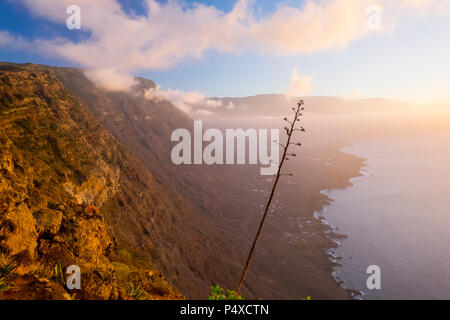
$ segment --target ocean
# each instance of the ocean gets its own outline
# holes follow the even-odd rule
[[[412,130],[406,134],[369,137],[353,141],[341,151],[367,159],[360,176],[351,180],[352,186],[345,189],[322,190],[333,202],[316,215],[321,216],[340,233],[347,235],[346,239],[339,239],[339,248],[331,252],[341,265],[334,270],[336,278],[341,281],[344,287],[361,291],[361,299],[450,299],[450,132],[439,132],[417,133]],[[379,266],[381,271],[381,289],[368,289],[366,282],[370,274],[365,273],[370,265]]]

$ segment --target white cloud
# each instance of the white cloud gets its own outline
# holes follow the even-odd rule
[[[291,78],[291,81],[289,86],[287,90],[286,89],[286,94],[293,97],[298,97],[306,95],[310,93],[312,89],[312,86],[311,81],[314,76],[300,76],[296,67],[294,67]]]
[[[211,110],[202,109],[198,109],[194,111],[191,114],[195,119],[199,119],[206,118],[210,117],[214,115],[214,112],[210,111]]]
[[[20,49],[25,48],[29,46],[29,44],[26,40],[21,37],[13,35],[9,32],[0,30],[0,47],[7,47],[15,49]]]
[[[5,46],[10,44],[15,41],[15,40],[12,35],[8,32],[2,31],[0,31],[0,46]]]
[[[119,72],[114,68],[110,68],[100,69],[90,69],[85,71],[85,75],[90,79],[105,89],[112,91],[119,91],[125,88],[129,88],[137,83],[136,82],[135,78],[131,75],[127,73],[123,73]]]
[[[145,97],[150,100],[160,101],[163,100],[169,100],[176,106],[183,111],[189,114],[194,115],[208,116],[213,114],[213,110],[223,106],[223,102],[219,100],[215,100],[207,99],[203,94],[196,92],[185,92],[177,90],[167,89],[169,90],[164,90],[159,86],[155,87],[157,88],[152,88],[145,91]]]
[[[198,4],[189,5],[177,0],[170,0],[162,4],[154,0],[145,0],[148,11],[144,16],[127,15],[116,0],[76,0],[77,5],[81,7],[83,30],[91,32],[91,37],[77,44],[66,39],[56,39],[52,41],[37,41],[36,44],[51,54],[67,59],[92,70],[87,74],[94,80],[107,88],[125,88],[131,84],[130,76],[138,71],[170,68],[187,58],[192,59],[200,59],[209,50],[234,54],[249,52],[278,55],[311,53],[319,51],[344,48],[353,41],[360,39],[372,33],[366,26],[367,17],[366,10],[368,6],[376,4],[385,9],[383,19],[385,26],[390,27],[403,17],[421,17],[431,13],[450,14],[450,0],[307,0],[301,9],[292,7],[285,3],[279,5],[275,12],[260,18],[253,0],[237,0],[232,11],[226,13],[213,6]],[[65,25],[67,17],[66,9],[74,0],[20,0],[35,14]]]

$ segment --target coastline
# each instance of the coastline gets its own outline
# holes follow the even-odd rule
[[[333,261],[330,251],[338,247],[334,239],[346,238],[345,234],[340,234],[314,217],[315,213],[327,208],[334,200],[320,191],[347,188],[351,186],[351,179],[361,176],[361,172],[365,159],[342,152],[342,148],[349,145],[349,140],[342,135],[335,135],[322,129],[322,120],[312,118],[308,124],[310,132],[304,139],[302,148],[295,161],[289,162],[285,170],[293,173],[293,177],[285,177],[279,184],[273,206],[264,227],[243,291],[243,296],[249,299],[301,299],[309,296],[318,300],[338,300],[353,299],[356,293],[349,289],[344,289],[332,274],[340,262],[337,256]],[[225,208],[221,225],[228,230],[229,235],[239,242],[239,259],[234,262],[238,271],[247,256],[250,241],[258,228],[260,215],[267,200],[266,194],[271,187],[271,181],[259,175],[259,168],[252,166],[237,166],[228,168],[227,176],[240,190],[236,198],[230,198],[225,202],[234,204]],[[222,128],[249,127],[248,119],[227,120],[220,125],[214,121],[209,121],[206,126]],[[274,123],[278,124],[278,119],[269,118],[260,123],[254,118],[251,124],[257,127],[276,127]]]
[[[448,266],[449,260],[447,244],[449,239],[448,228],[450,221],[448,214],[448,199],[445,194],[448,189],[450,173],[446,166],[450,157],[448,146],[448,135],[438,132],[413,136],[385,136],[353,140],[351,146],[341,151],[367,159],[359,177],[351,179],[352,186],[343,190],[324,190],[323,193],[335,201],[323,211],[316,214],[322,215],[328,224],[339,227],[338,231],[349,236],[348,240],[343,239],[333,253],[340,257],[339,261],[343,266],[334,267],[339,280],[344,280],[344,287],[349,287],[361,291],[361,298],[365,300],[392,299],[442,299],[449,296],[450,286]],[[366,286],[367,275],[366,270],[369,265],[376,265],[382,270],[382,283],[381,290],[369,290]],[[436,159],[432,163],[428,159]]]
[[[333,256],[333,251],[337,248],[341,240],[347,237],[321,219],[316,218],[317,213],[327,209],[334,200],[325,194],[323,190],[345,189],[352,186],[352,181],[363,176],[361,172],[365,164],[365,159],[342,152],[343,144],[339,144],[331,149],[308,151],[308,160],[304,160],[298,169],[290,167],[296,174],[282,183],[277,193],[280,204],[269,217],[268,223],[261,238],[261,246],[258,251],[253,268],[254,274],[264,274],[266,285],[255,279],[248,280],[254,294],[269,283],[273,294],[271,298],[278,299],[294,299],[310,296],[314,299],[334,300],[349,299],[356,299],[359,293],[352,288],[342,287],[342,281],[336,278],[335,269],[340,266],[340,256]],[[251,235],[257,227],[259,214],[246,223],[246,231]]]
[[[346,180],[341,181],[342,184],[320,190],[320,194],[326,197],[327,203],[323,205],[321,209],[314,211],[313,216],[318,221],[324,226],[324,236],[334,244],[328,248],[324,248],[329,260],[333,264],[331,268],[331,274],[336,284],[350,295],[351,299],[362,300],[365,293],[354,288],[350,285],[346,285],[346,280],[339,273],[339,268],[343,268],[342,259],[343,261],[343,256],[336,252],[340,247],[344,246],[349,235],[339,230],[338,226],[331,223],[327,220],[327,212],[330,206],[332,206],[335,200],[331,194],[332,191],[349,189],[353,187],[361,180],[367,178],[370,174],[367,162],[369,160],[361,157],[356,154],[346,151],[345,148],[350,148],[353,144],[349,143],[339,149],[338,153],[352,157],[361,163],[352,169],[358,168],[358,172],[348,175]]]
[[[330,261],[336,264],[333,268],[332,275],[336,282],[344,289],[350,292],[353,298],[359,300],[363,300],[365,292],[353,288],[345,283],[346,281],[340,273],[339,268],[345,267],[338,261],[342,261],[344,257],[337,252],[337,250],[345,245],[345,241],[348,240],[348,235],[340,232],[337,225],[334,224],[327,220],[327,212],[329,208],[335,200],[331,195],[332,191],[339,190],[343,190],[354,187],[359,181],[370,176],[369,168],[367,164],[367,160],[364,161],[364,166],[362,166],[358,176],[353,177],[348,180],[350,185],[344,188],[323,189],[320,193],[326,196],[330,199],[330,204],[326,205],[319,211],[314,211],[314,217],[324,225],[332,230],[327,232],[326,233],[329,239],[335,243],[336,247],[325,250],[330,257]],[[343,151],[344,148],[339,151],[356,156],[358,155]]]

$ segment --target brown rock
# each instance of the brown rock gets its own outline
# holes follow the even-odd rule
[[[54,210],[48,209],[42,209],[33,213],[39,231],[55,235],[59,232],[60,227],[62,220],[63,215],[61,211]]]

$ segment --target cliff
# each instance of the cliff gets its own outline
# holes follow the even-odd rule
[[[0,298],[79,299],[108,299],[133,298],[138,287],[141,297],[164,299],[183,298],[180,294],[169,285],[157,267],[158,262],[176,261],[176,254],[166,253],[162,256],[154,246],[151,235],[156,238],[165,232],[170,233],[177,225],[177,220],[186,226],[185,218],[191,214],[175,196],[166,192],[154,179],[151,174],[104,129],[77,99],[70,94],[52,72],[32,65],[25,66],[4,64],[0,66],[0,249],[1,282],[7,284],[0,293]],[[82,289],[74,294],[67,290],[63,290],[64,283],[56,270],[63,270],[70,265],[80,266],[82,273]],[[169,235],[164,240],[171,241]]]

